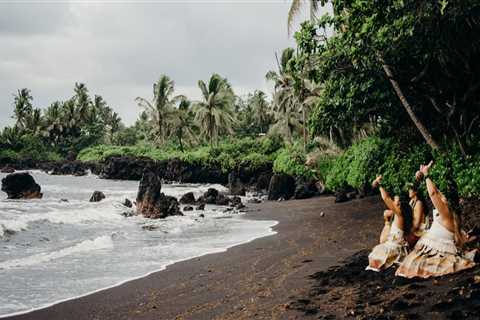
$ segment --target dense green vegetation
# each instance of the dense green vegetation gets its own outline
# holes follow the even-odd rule
[[[276,59],[277,70],[268,71],[266,78],[275,88],[271,98],[259,90],[244,97],[236,96],[228,80],[217,74],[197,84],[202,98],[196,102],[176,94],[173,80],[162,74],[154,85],[152,97],[137,98],[136,102],[142,111],[134,125],[127,128],[100,96],[90,97],[84,84],[76,84],[73,98],[63,102],[56,102],[46,109],[33,108],[31,93],[26,89],[20,90],[14,100],[15,126],[2,130],[0,144],[0,156],[58,159],[69,154],[77,155],[80,160],[101,160],[110,155],[128,155],[164,159],[177,158],[193,163],[218,166],[227,171],[237,166],[258,166],[273,162],[273,171],[322,180],[330,191],[351,187],[361,188],[370,183],[376,174],[383,174],[386,187],[398,193],[411,181],[419,164],[434,159],[437,163],[432,173],[443,188],[454,179],[462,196],[471,196],[480,194],[480,85],[480,4],[473,0],[451,0],[417,1],[413,0],[331,1],[334,13],[317,16],[318,8],[327,1],[307,1],[311,15],[295,34],[296,48],[286,48]],[[293,1],[287,24],[291,24],[301,5],[302,1]]]

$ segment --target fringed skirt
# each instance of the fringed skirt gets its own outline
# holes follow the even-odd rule
[[[390,267],[394,264],[399,264],[408,253],[408,245],[404,239],[403,232],[394,225],[392,225],[389,236],[386,242],[379,244],[373,248],[372,252],[369,255],[369,265],[365,270],[379,271],[384,270]]]
[[[397,270],[396,275],[408,278],[412,278],[416,277],[425,278],[441,276],[453,273],[476,266],[475,265],[474,259],[475,251],[463,254],[460,254],[457,250],[453,240],[437,238],[428,233],[418,241],[412,252],[407,255]]]

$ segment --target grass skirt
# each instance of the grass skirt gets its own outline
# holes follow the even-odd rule
[[[416,277],[425,278],[441,276],[453,273],[476,266],[475,265],[474,258],[475,252],[473,251],[462,255],[458,253],[453,241],[448,242],[442,239],[436,239],[432,237],[422,237],[413,250],[404,260],[396,272],[396,275],[408,278],[412,278]]]
[[[372,252],[368,255],[369,261],[369,265],[365,270],[380,271],[386,269],[390,267],[394,264],[399,264],[408,253],[408,245],[404,239],[403,232],[394,226],[392,226],[392,229],[388,238],[386,242],[379,244],[373,248]]]

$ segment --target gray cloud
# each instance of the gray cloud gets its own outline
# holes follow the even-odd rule
[[[199,98],[198,79],[207,79],[215,71],[230,80],[237,94],[244,94],[257,88],[269,90],[264,78],[266,71],[275,68],[274,52],[293,45],[293,40],[287,36],[286,23],[289,1],[208,1],[168,2],[164,1],[135,3],[119,2],[98,2],[94,1],[46,4],[20,3],[0,4],[0,41],[2,48],[0,56],[0,128],[11,122],[13,95],[19,88],[27,87],[32,90],[35,106],[44,107],[56,100],[63,100],[72,96],[74,82],[85,82],[92,94],[101,94],[122,117],[126,124],[134,123],[140,109],[133,103],[136,96],[150,97],[152,84],[161,74],[166,74],[175,80],[177,91],[194,99]]]

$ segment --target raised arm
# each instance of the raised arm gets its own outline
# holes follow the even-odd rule
[[[433,160],[427,165],[421,165],[420,170],[419,170],[424,177],[426,177],[426,184],[428,193],[432,202],[434,206],[439,212],[442,218],[451,219],[451,214],[448,205],[444,199],[445,199],[444,195],[438,189],[435,184],[428,176],[429,171],[433,163]]]
[[[444,218],[450,219],[451,218],[451,214],[448,205],[443,199],[446,199],[443,195],[438,189],[433,181],[428,177],[427,176],[426,181],[426,182],[428,193],[430,197],[435,208],[439,211],[440,215]]]
[[[383,200],[388,209],[393,210],[391,211],[396,212],[397,211],[394,204],[393,200],[387,191],[380,185],[382,178],[382,176],[380,175],[373,181],[372,186],[374,188],[379,187],[380,192]]]
[[[379,191],[380,189],[381,196],[386,206],[391,210],[396,213],[398,213],[393,201],[393,200],[389,194],[384,188],[380,186]]]

